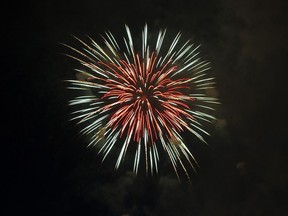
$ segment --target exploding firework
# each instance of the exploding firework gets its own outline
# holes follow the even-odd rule
[[[70,105],[79,105],[78,109],[74,113],[74,118],[85,125],[80,133],[92,136],[89,145],[93,146],[102,143],[99,152],[103,154],[103,161],[116,146],[120,146],[118,158],[115,167],[119,167],[130,147],[135,150],[135,155],[133,171],[137,173],[141,157],[145,158],[146,172],[158,172],[159,148],[163,148],[170,160],[178,177],[177,165],[181,165],[189,179],[189,175],[183,160],[187,160],[193,169],[197,163],[188,146],[183,139],[183,133],[189,132],[204,142],[203,134],[210,135],[202,127],[202,122],[211,122],[215,119],[210,113],[218,99],[206,95],[205,90],[214,86],[213,78],[206,75],[209,68],[209,63],[199,57],[199,46],[195,46],[188,41],[180,43],[181,34],[179,32],[169,45],[164,45],[165,30],[161,30],[153,42],[148,41],[148,30],[146,24],[142,33],[142,42],[139,49],[135,48],[130,29],[126,26],[126,36],[122,47],[110,32],[106,32],[103,38],[105,46],[102,47],[89,37],[89,44],[77,38],[83,48],[78,49],[65,45],[74,51],[75,55],[68,55],[80,63],[82,69],[76,69],[85,79],[68,80],[71,89],[75,89],[80,96],[70,101]]]

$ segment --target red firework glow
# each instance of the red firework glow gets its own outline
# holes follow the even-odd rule
[[[158,171],[158,165],[159,157],[157,148],[160,143],[170,159],[177,175],[177,163],[180,163],[189,178],[188,173],[182,161],[182,157],[186,158],[194,169],[192,162],[196,162],[192,154],[184,143],[181,133],[189,131],[205,142],[200,133],[208,134],[201,126],[201,120],[210,122],[216,118],[203,111],[213,110],[212,105],[217,103],[217,99],[205,95],[202,91],[214,85],[213,78],[207,78],[206,72],[209,68],[207,62],[200,59],[198,49],[192,45],[188,41],[181,46],[178,45],[180,33],[175,37],[167,52],[161,50],[165,32],[159,31],[154,51],[150,52],[150,45],[147,41],[148,31],[145,25],[142,36],[142,50],[141,54],[134,50],[133,40],[129,29],[126,25],[127,38],[124,38],[126,52],[122,51],[111,33],[107,32],[104,41],[107,47],[105,50],[91,39],[91,46],[78,39],[84,47],[82,51],[69,47],[81,56],[81,58],[73,57],[86,69],[76,70],[88,77],[85,81],[77,80],[69,80],[72,89],[98,92],[94,94],[83,94],[70,102],[71,105],[85,104],[86,108],[81,108],[75,112],[76,116],[74,119],[80,119],[80,123],[92,120],[81,132],[85,134],[92,134],[90,145],[96,145],[103,136],[103,128],[105,128],[105,141],[100,151],[104,154],[103,161],[113,148],[117,140],[124,138],[123,144],[116,165],[117,169],[124,158],[130,144],[137,144],[134,163],[134,172],[137,173],[142,149],[144,145],[146,172],[154,170]]]

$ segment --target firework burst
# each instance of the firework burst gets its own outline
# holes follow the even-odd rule
[[[160,31],[156,40],[152,43],[148,42],[148,30],[146,24],[142,33],[142,41],[140,49],[135,49],[131,33],[129,27],[125,25],[127,34],[124,38],[123,50],[110,31],[106,32],[103,38],[105,44],[103,48],[89,37],[89,44],[77,38],[83,48],[79,49],[66,45],[76,53],[69,56],[81,63],[81,69],[75,69],[80,73],[84,75],[85,79],[79,80],[69,80],[70,88],[76,90],[81,95],[70,101],[70,105],[80,105],[80,107],[74,114],[79,123],[90,122],[83,127],[81,133],[91,135],[90,145],[95,145],[102,142],[99,152],[103,154],[103,161],[114,148],[117,143],[121,142],[119,155],[115,167],[119,167],[124,158],[128,148],[134,145],[135,155],[133,171],[137,173],[141,156],[144,155],[146,172],[158,171],[159,154],[158,153],[159,147],[164,149],[170,159],[175,171],[178,177],[178,165],[182,167],[188,177],[189,175],[183,160],[187,160],[193,169],[197,162],[182,138],[183,133],[188,131],[204,142],[203,134],[209,135],[202,127],[202,122],[210,122],[216,119],[209,112],[214,109],[212,105],[218,103],[216,98],[206,96],[205,90],[212,87],[214,83],[213,78],[207,76],[206,72],[209,68],[209,62],[202,60],[199,56],[198,47],[187,41],[181,44],[179,40],[182,34],[178,33],[169,46],[163,45],[166,30]],[[91,92],[88,94],[82,91]]]

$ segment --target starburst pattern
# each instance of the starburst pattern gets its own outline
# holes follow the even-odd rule
[[[204,142],[203,134],[209,135],[202,127],[202,121],[210,122],[216,119],[209,112],[214,109],[212,104],[218,104],[217,99],[205,95],[205,90],[214,86],[213,78],[206,76],[209,68],[209,62],[202,60],[199,56],[198,46],[191,44],[189,40],[181,44],[180,39],[181,35],[179,32],[167,48],[163,44],[166,30],[160,31],[154,43],[148,42],[148,30],[146,24],[142,33],[142,41],[140,49],[135,49],[130,29],[126,26],[123,50],[110,31],[105,33],[104,39],[105,47],[103,48],[89,37],[89,44],[77,38],[83,48],[79,50],[67,45],[71,49],[75,52],[75,55],[68,55],[80,63],[82,68],[76,70],[85,76],[85,80],[68,80],[72,89],[76,89],[81,95],[70,101],[70,105],[82,105],[74,114],[79,123],[89,122],[80,132],[84,134],[91,134],[91,141],[88,145],[95,145],[105,138],[104,142],[99,151],[103,156],[103,161],[114,148],[117,142],[121,142],[121,147],[115,167],[119,167],[124,158],[128,148],[133,145],[135,149],[134,172],[137,173],[142,152],[145,157],[146,172],[158,171],[159,156],[158,152],[159,146],[164,149],[171,161],[175,171],[178,177],[178,167],[179,163],[189,178],[188,170],[183,163],[183,159],[187,160],[193,169],[197,163],[181,135],[186,131],[190,132]],[[88,94],[82,91],[91,92]]]

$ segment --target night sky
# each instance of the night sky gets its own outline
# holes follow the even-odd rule
[[[67,215],[132,216],[136,215],[154,216],[158,215],[237,216],[288,215],[288,197],[287,88],[288,37],[287,24],[288,16],[285,1],[251,0],[236,1],[222,0],[173,0],[73,1],[49,1],[43,0],[2,6],[1,57],[3,61],[1,68],[2,82],[2,134],[1,149],[3,162],[1,172],[3,195],[1,215]],[[83,38],[88,35],[98,41],[104,31],[109,30],[119,38],[123,36],[124,24],[128,24],[134,33],[139,33],[146,22],[152,32],[166,27],[172,35],[180,31],[186,36],[191,37],[196,44],[202,44],[201,49],[202,55],[211,62],[212,67],[211,74],[216,77],[218,94],[221,104],[216,114],[218,121],[210,128],[211,136],[207,138],[209,147],[196,141],[193,150],[200,165],[197,175],[192,173],[192,184],[184,178],[179,182],[167,158],[162,159],[159,174],[152,177],[141,173],[136,177],[130,172],[132,168],[124,166],[115,172],[113,156],[102,164],[95,148],[86,149],[87,140],[77,135],[79,128],[69,121],[71,109],[67,105],[72,96],[63,80],[74,78],[75,63],[64,55],[68,51],[61,43],[73,45],[75,41],[70,34]]]

